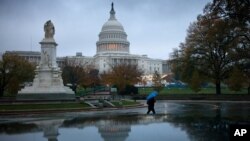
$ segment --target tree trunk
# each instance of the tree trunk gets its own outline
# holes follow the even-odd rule
[[[220,80],[217,80],[216,83],[216,94],[219,95],[221,94],[221,84]]]
[[[1,85],[0,87],[0,97],[3,97],[4,93],[4,89]]]

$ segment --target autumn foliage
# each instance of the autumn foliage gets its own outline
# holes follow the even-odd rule
[[[133,85],[137,83],[141,80],[140,78],[143,73],[143,71],[139,69],[137,65],[136,64],[122,63],[121,64],[117,64],[111,67],[110,71],[106,72],[102,74],[101,73],[101,78],[104,84],[113,85],[117,86],[119,94],[125,90],[126,85]]]
[[[0,62],[0,96],[2,96],[5,94],[12,95],[16,95],[19,89],[20,89],[20,85],[24,83],[25,82],[31,82],[33,79],[35,74],[34,69],[35,71],[35,65],[32,64],[20,57],[20,56],[8,54],[4,54],[1,61]]]

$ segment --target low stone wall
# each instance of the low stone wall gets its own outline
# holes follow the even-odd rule
[[[16,101],[21,101],[28,100],[26,101],[38,100],[42,100],[40,101],[45,100],[75,100],[75,94],[69,94],[61,93],[63,94],[59,93],[54,93],[52,94],[18,94],[16,98]]]

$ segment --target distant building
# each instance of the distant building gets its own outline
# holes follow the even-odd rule
[[[64,62],[65,64],[65,61],[69,61],[67,62],[71,64],[71,65],[84,66],[90,66],[90,65],[94,67],[95,67],[94,64],[95,64],[94,61],[95,61],[93,57],[83,56],[82,55],[80,56],[78,52],[76,55],[77,56],[70,56],[64,57],[63,63]],[[57,57],[57,61],[58,63],[58,59]]]
[[[156,59],[148,58],[147,55],[138,55],[130,54],[130,44],[128,40],[127,39],[127,35],[121,23],[117,20],[115,16],[115,11],[112,3],[112,5],[110,13],[110,17],[107,22],[103,25],[100,33],[99,34],[99,39],[96,44],[97,50],[96,54],[94,57],[95,61],[95,65],[99,70],[101,72],[107,71],[111,68],[109,67],[120,63],[128,63],[137,64],[139,68],[143,70],[145,74],[151,74],[157,71],[162,74],[162,60],[160,59]]]
[[[139,68],[143,70],[145,75],[152,74],[156,71],[158,71],[161,75],[163,72],[163,60],[159,59],[154,59],[150,58],[146,55],[140,55],[130,54],[130,44],[128,40],[127,39],[127,35],[121,23],[117,20],[115,16],[115,11],[112,3],[112,5],[110,13],[110,17],[107,22],[103,25],[100,33],[99,34],[99,39],[96,43],[96,55],[93,57],[87,57],[83,56],[79,53],[75,56],[68,57],[72,59],[74,58],[77,59],[82,59],[82,63],[93,63],[95,67],[99,70],[100,73],[102,73],[109,70],[111,66],[122,63],[126,63],[137,64]]]
[[[28,61],[37,65],[40,63],[41,58],[41,54],[40,52],[30,51],[7,51],[4,53],[9,54],[14,54],[19,56],[23,58]]]
[[[169,60],[163,60],[162,63],[163,61],[162,66],[162,70],[163,74],[167,74],[171,73],[171,68]]]

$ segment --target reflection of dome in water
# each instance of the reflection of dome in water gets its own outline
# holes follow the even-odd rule
[[[97,46],[97,54],[104,53],[129,53],[129,43],[127,40],[127,35],[122,25],[115,17],[115,11],[112,2],[112,7],[110,13],[110,17],[108,21],[102,26],[102,29],[99,35],[99,39],[96,44]]]
[[[125,141],[128,136],[129,136],[129,131],[130,133],[131,129],[130,125],[116,123],[116,122],[109,121],[105,121],[104,123],[98,126],[98,130],[104,140],[105,141]]]

